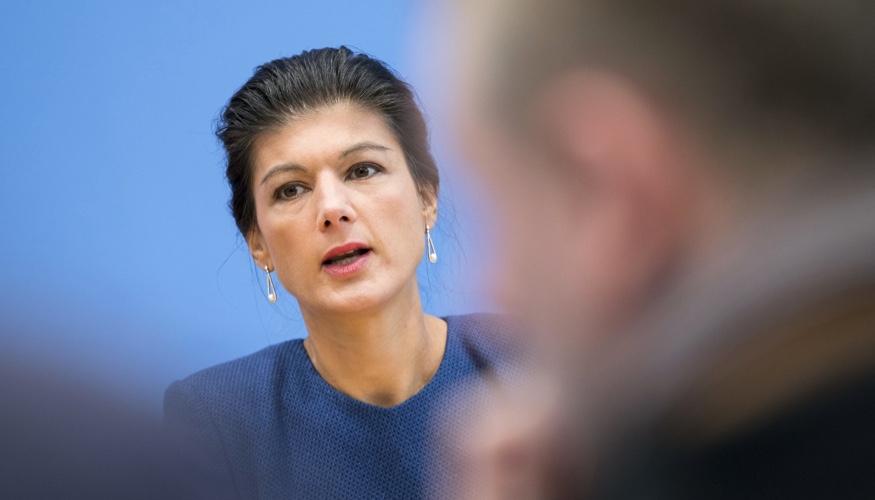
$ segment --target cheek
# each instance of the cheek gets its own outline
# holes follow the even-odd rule
[[[424,232],[425,228],[422,213],[422,205],[411,180],[409,182],[399,183],[391,189],[382,189],[371,194],[363,197],[363,205],[366,209],[360,210],[359,219],[368,229],[387,257],[395,259],[402,255],[417,252],[424,246]]]
[[[494,288],[501,302],[512,308],[526,307],[541,298],[555,283],[555,274],[562,275],[562,253],[565,249],[563,243],[568,222],[562,219],[565,215],[554,192],[549,185],[524,174],[507,177],[491,184],[490,191],[496,207],[496,221],[499,240],[493,264],[496,268],[496,281]]]
[[[556,322],[565,320],[573,312],[582,310],[584,304],[592,294],[592,275],[599,270],[599,246],[594,241],[597,228],[593,224],[592,201],[584,190],[561,182],[558,176],[546,174],[548,168],[532,168],[534,174],[518,173],[493,184],[492,191],[498,202],[501,225],[502,242],[498,256],[500,269],[497,273],[495,291],[502,303],[516,311],[525,311],[527,315],[561,330]]]
[[[298,276],[303,273],[305,263],[318,260],[316,252],[308,248],[306,239],[300,236],[304,233],[292,222],[287,220],[284,224],[271,227],[264,231],[265,239],[277,272],[278,277],[288,291],[297,296],[293,288],[289,286],[299,282]]]
[[[292,292],[287,285],[297,281],[297,277],[303,272],[305,263],[318,261],[320,249],[315,248],[316,241],[315,234],[315,215],[308,206],[286,207],[279,207],[275,206],[266,210],[259,209],[259,222],[261,233],[273,264],[277,271],[277,275],[288,291]]]

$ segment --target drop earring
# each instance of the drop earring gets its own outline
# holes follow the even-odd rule
[[[275,303],[277,299],[276,289],[272,280],[269,266],[265,264],[264,269],[267,279],[267,298],[270,303]]]
[[[437,256],[433,242],[430,233],[430,229],[427,224],[425,232],[427,246],[428,260],[432,263],[437,263]]]

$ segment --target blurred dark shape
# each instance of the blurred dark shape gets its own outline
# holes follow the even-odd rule
[[[0,357],[0,499],[131,499],[188,498],[189,482],[184,470],[168,459],[158,419],[150,417],[111,396],[97,384],[81,377],[55,368],[52,360],[17,357],[15,351],[6,349]]]
[[[875,420],[875,234],[870,214],[875,214],[875,189],[856,189],[831,199],[805,197],[792,213],[772,214],[745,235],[737,235],[744,247],[723,261],[710,263],[649,311],[632,331],[626,332],[609,355],[602,351],[600,360],[589,359],[592,370],[576,386],[586,394],[573,414],[601,430],[600,441],[589,436],[575,444],[607,450],[602,458],[606,474],[597,482],[598,498],[867,498],[875,492]],[[568,490],[584,491],[593,485],[578,485]],[[612,405],[591,405],[611,401]]]
[[[582,0],[458,1],[463,37],[458,87],[460,140],[498,204],[506,240],[500,294],[531,323],[532,342],[542,348],[537,387],[559,393],[531,412],[531,393],[484,410],[489,427],[471,433],[471,455],[459,470],[483,480],[466,497],[569,498],[875,498],[875,289],[875,6],[866,1]],[[540,421],[525,421],[528,413],[538,413]]]

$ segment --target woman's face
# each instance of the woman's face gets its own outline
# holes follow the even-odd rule
[[[251,252],[259,266],[270,265],[287,291],[294,295],[305,313],[324,314],[347,314],[373,310],[397,300],[408,300],[418,296],[415,270],[424,253],[424,232],[426,224],[433,226],[436,213],[435,199],[422,200],[409,171],[400,144],[379,114],[349,105],[341,104],[322,108],[293,121],[276,132],[259,138],[253,146],[253,192],[258,222],[247,237]]]

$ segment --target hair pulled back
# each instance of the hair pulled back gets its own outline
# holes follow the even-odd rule
[[[257,222],[252,191],[252,147],[258,137],[273,132],[295,119],[324,107],[347,103],[380,113],[401,145],[407,165],[422,199],[437,196],[439,188],[439,173],[429,146],[427,128],[411,87],[399,78],[383,62],[342,46],[307,51],[295,56],[277,59],[258,67],[251,78],[233,95],[221,113],[216,132],[224,147],[227,161],[226,176],[231,190],[230,209],[240,231],[245,237]]]

